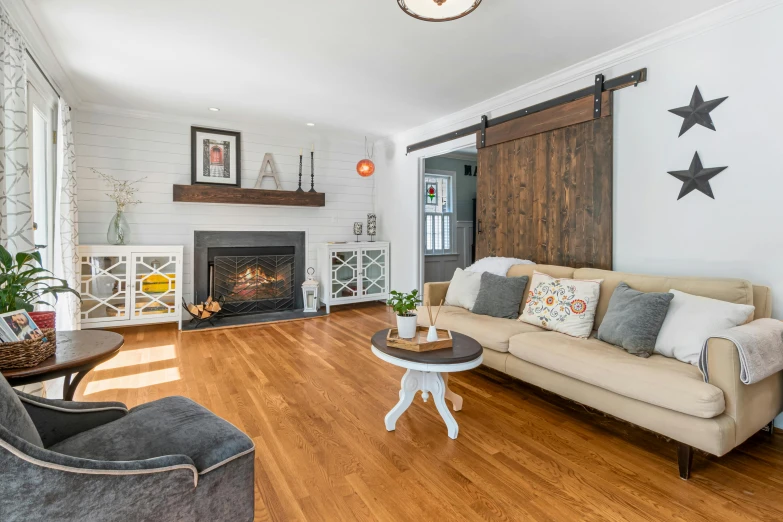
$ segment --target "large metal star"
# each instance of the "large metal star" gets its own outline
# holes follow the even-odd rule
[[[715,199],[710,185],[708,181],[727,168],[727,167],[703,168],[697,151],[692,160],[689,170],[681,171],[670,171],[668,173],[684,183],[679,194],[678,200],[682,198],[694,190],[698,190],[713,199]]]
[[[710,112],[729,97],[725,97],[704,102],[698,87],[696,85],[690,104],[687,106],[669,110],[670,112],[684,118],[682,126],[678,137],[681,136],[696,124],[698,124],[714,131],[716,130],[709,114]]]

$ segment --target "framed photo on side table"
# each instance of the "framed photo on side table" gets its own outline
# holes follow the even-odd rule
[[[192,173],[191,184],[205,184],[241,187],[241,134],[237,132],[197,127],[191,127],[191,165]]]
[[[42,332],[25,310],[18,310],[16,311],[8,312],[0,315],[0,329],[3,333],[2,337],[9,340],[5,342],[14,342],[28,340],[34,340],[45,339]]]

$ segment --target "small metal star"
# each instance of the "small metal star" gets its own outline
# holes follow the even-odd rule
[[[696,152],[692,160],[689,170],[681,171],[670,171],[668,173],[684,183],[679,194],[678,200],[691,192],[695,189],[715,200],[709,181],[711,179],[728,167],[703,168],[698,152]]]
[[[696,124],[698,124],[714,131],[716,130],[709,114],[709,113],[729,97],[725,97],[704,102],[698,87],[696,85],[690,104],[687,106],[669,110],[670,112],[684,118],[682,126],[678,137],[681,136]]]

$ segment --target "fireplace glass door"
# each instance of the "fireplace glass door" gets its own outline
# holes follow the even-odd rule
[[[211,275],[212,295],[225,300],[223,307],[227,313],[234,315],[285,310],[289,310],[295,307],[294,283],[295,277],[295,255],[256,255],[254,256],[215,256]]]

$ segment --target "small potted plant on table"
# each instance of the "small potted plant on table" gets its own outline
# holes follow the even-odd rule
[[[414,289],[408,294],[395,291],[391,291],[387,304],[392,307],[396,314],[398,334],[400,338],[410,339],[415,337],[417,329],[417,314],[413,312],[416,308],[417,304],[423,303],[419,296],[418,290]]]
[[[33,312],[35,305],[52,305],[41,298],[52,294],[56,303],[59,293],[72,293],[80,299],[79,293],[69,287],[66,281],[55,277],[51,272],[41,267],[41,257],[39,252],[21,252],[13,256],[0,244],[0,313],[4,313],[22,309],[28,312],[30,316],[39,328],[55,328],[55,311]]]

